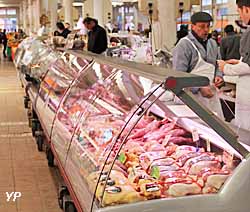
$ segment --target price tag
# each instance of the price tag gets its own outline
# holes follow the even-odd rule
[[[209,139],[206,139],[207,152],[211,152],[211,143]]]
[[[173,135],[167,135],[166,137],[165,135],[164,141],[163,139],[162,143],[164,146],[165,148],[168,144],[169,140],[172,136]]]
[[[234,154],[229,151],[226,151],[226,149],[223,153],[223,162],[229,167],[233,166],[233,162]]]
[[[197,129],[193,129],[192,132],[192,138],[194,142],[200,141],[199,140],[199,135]]]

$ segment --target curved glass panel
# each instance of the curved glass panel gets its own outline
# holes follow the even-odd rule
[[[98,83],[102,83],[110,74],[113,70],[107,70],[100,75],[98,71],[95,71],[95,68],[99,66],[97,64],[93,64],[81,74],[75,81],[72,85],[68,93],[63,100],[61,106],[58,111],[53,130],[52,135],[52,142],[62,163],[64,163],[66,156],[67,150],[71,140],[73,134],[82,113],[86,110],[95,110],[95,108],[91,105],[92,99],[96,94],[97,90],[95,90]]]
[[[56,61],[56,62],[51,64],[48,72],[44,78],[40,86],[39,94],[39,98],[37,100],[36,105],[39,115],[43,116],[46,123],[44,123],[46,129],[45,129],[48,133],[50,135],[55,115],[62,99],[75,79],[77,78],[81,71],[83,71],[89,64],[91,62],[80,58],[76,58],[76,56],[66,53],[64,53],[61,58]]]
[[[149,98],[146,104],[142,105],[142,108],[146,107],[144,111],[138,119],[133,123],[137,124],[127,127],[121,137],[122,146],[118,147],[118,152],[114,149],[115,156],[111,158],[116,160],[109,175],[102,174],[108,180],[104,183],[99,181],[96,195],[102,207],[113,206],[119,204],[125,204],[143,201],[163,198],[170,199],[193,195],[210,194],[218,193],[227,179],[231,176],[234,170],[240,161],[234,154],[230,154],[226,151],[228,148],[232,150],[219,136],[215,137],[209,137],[208,131],[205,127],[194,122],[188,119],[179,119],[168,116],[168,108],[159,101],[154,102],[154,98]],[[133,211],[140,211],[139,205],[133,207]],[[150,106],[148,110],[146,108]],[[154,208],[148,208],[153,210]]]
[[[82,115],[80,123],[72,140],[66,163],[66,169],[72,179],[74,189],[84,210],[90,211],[94,192],[100,172],[106,159],[109,154],[115,140],[122,128],[126,122],[125,118],[141,100],[145,94],[137,76],[119,70],[110,75],[106,80],[95,87],[99,92],[91,99],[91,107],[85,110]],[[113,155],[109,155],[111,163]],[[97,178],[92,178],[93,174]],[[77,185],[73,183],[77,181]],[[85,195],[87,193],[90,195]]]

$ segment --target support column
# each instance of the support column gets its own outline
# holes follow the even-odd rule
[[[27,14],[27,1],[25,0],[22,2],[23,14],[23,29],[26,34],[30,33],[28,31],[27,17],[28,19]]]
[[[99,25],[104,26],[104,11],[103,7],[104,9],[104,4],[103,0],[94,0],[94,19],[95,17],[98,21]]]
[[[30,36],[33,30],[33,16],[32,11],[33,13],[32,8],[32,0],[28,0],[28,24],[29,22],[28,27],[28,32]]]
[[[175,41],[176,43],[176,17],[175,13],[176,9],[176,1],[174,0],[167,0],[169,1],[163,0],[158,0],[158,14],[159,12],[158,18],[159,20],[153,24],[153,45],[154,49],[157,49],[165,47],[164,46],[168,48],[168,49],[172,49],[174,46]]]
[[[51,26],[50,27],[50,31],[53,32],[56,30],[57,16],[57,8],[58,0],[51,0],[53,1],[49,1],[49,9],[51,21],[50,19]],[[67,21],[65,22],[69,22],[71,25],[72,26],[71,22]],[[71,9],[72,7],[72,2],[71,4]],[[65,10],[67,9],[65,6]]]
[[[112,1],[110,0],[103,0],[103,24],[106,24],[110,21],[111,23],[113,15],[112,14]],[[110,19],[109,18],[110,16]]]
[[[213,25],[216,26],[217,24],[217,11],[216,0],[212,0],[211,10],[213,19]]]
[[[34,31],[37,32],[40,27],[40,4],[39,0],[34,0],[33,3],[33,13],[34,27]]]
[[[23,7],[22,3],[20,3],[19,8],[19,16],[18,27],[19,29],[23,29],[23,19],[24,21],[23,14]]]
[[[37,19],[37,23],[38,29],[41,27],[40,22],[41,13],[41,9],[40,0],[36,0],[36,9],[37,13],[36,17]]]
[[[39,0],[40,4],[40,11],[41,15],[45,14],[43,15],[48,15],[48,11],[49,5],[48,0]]]
[[[110,0],[87,0],[84,2],[83,9],[83,18],[88,17],[86,16],[92,17],[98,20],[98,23],[103,26],[109,21],[108,17],[110,16],[111,19],[110,20],[112,19],[112,1]],[[107,14],[111,13],[110,14],[110,15]]]
[[[84,3],[83,10],[84,8],[83,14],[83,18],[88,17],[86,16],[93,17],[94,17],[94,4],[93,0],[86,0]]]
[[[134,5],[133,10],[135,11],[134,14],[134,21],[135,27],[135,31],[138,31],[138,11],[136,7]]]
[[[72,7],[73,0],[63,0],[64,12],[64,22],[66,22],[70,23],[70,24],[73,28],[73,5]]]
[[[227,17],[228,21],[228,23],[233,25],[236,26],[235,21],[237,19],[239,19],[238,11],[237,10],[237,6],[234,0],[229,0],[226,6],[228,9],[228,14],[231,14],[229,15],[231,16]]]

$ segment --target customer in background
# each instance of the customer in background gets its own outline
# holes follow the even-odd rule
[[[216,41],[217,45],[220,46],[220,36],[217,30],[214,30],[211,34],[211,38]]]
[[[104,53],[107,48],[107,36],[106,32],[104,28],[98,25],[98,21],[96,19],[89,17],[88,17],[84,19],[83,22],[88,31],[88,51],[90,51],[94,53],[99,54]]]
[[[71,25],[69,24],[71,23],[66,22],[64,25],[66,29],[70,30]]]
[[[197,88],[193,88],[192,91],[196,97],[202,104],[207,106],[210,110],[214,111],[220,117],[224,119],[219,99],[217,95],[215,87],[220,86],[223,82],[222,74],[217,68],[216,61],[218,58],[218,47],[215,40],[211,39],[208,39],[208,35],[210,28],[210,22],[213,20],[210,14],[203,12],[198,12],[193,14],[191,18],[192,25],[191,26],[191,32],[185,37],[180,40],[176,46],[173,51],[173,68],[178,71],[188,72],[194,74],[208,77],[210,81],[210,85],[205,87]]]
[[[6,52],[8,40],[6,33],[6,29],[5,28],[1,34],[1,39],[3,46],[3,55],[5,59],[7,57]]]
[[[180,40],[181,39],[186,36],[188,35],[188,25],[182,25],[181,24],[180,29],[181,30],[177,31],[177,40],[175,44],[176,45]]]
[[[53,34],[53,36],[60,36],[60,32],[57,30],[55,30]]]
[[[66,39],[68,35],[69,33],[70,35],[71,31],[69,29],[65,28],[64,24],[61,22],[57,22],[57,24],[56,24],[59,34],[59,36],[61,36],[65,38]]]
[[[220,70],[224,72],[225,75],[238,76],[240,77],[237,81],[236,90],[235,121],[235,124],[239,127],[250,131],[250,94],[249,90],[250,74],[250,0],[236,0],[237,5],[239,14],[242,21],[247,27],[246,31],[242,35],[240,43],[240,56],[241,56],[240,60],[231,59],[226,61],[222,60],[218,61],[219,66]]]
[[[240,51],[239,53],[240,45],[240,39],[241,39],[240,35],[239,35],[234,32],[234,28],[233,25],[227,25],[224,30],[226,36],[223,39],[222,37],[220,49],[221,55],[222,60],[236,59],[240,59]]]

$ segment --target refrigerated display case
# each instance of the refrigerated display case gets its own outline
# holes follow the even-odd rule
[[[38,115],[62,174],[78,211],[157,211],[167,211],[178,212],[182,211],[205,212],[234,212],[238,211],[249,212],[250,170],[249,147],[237,141],[237,136],[210,112],[205,109],[196,102],[191,94],[183,88],[194,86],[204,86],[208,84],[208,80],[202,77],[167,70],[145,65],[129,63],[90,54],[68,51],[64,56],[51,65],[41,84],[35,110]],[[176,116],[160,98],[167,92],[171,91],[175,94],[206,122],[196,122],[192,120]],[[146,92],[141,77],[152,80],[156,85],[150,92]]]
[[[60,57],[60,53],[54,51],[41,40],[40,39],[35,37],[35,38],[29,37],[31,38],[27,38],[18,46],[14,61],[14,63],[16,67],[20,72],[20,78],[25,78],[27,80],[39,85],[42,79],[46,73],[48,69],[49,64],[53,63],[54,62]]]

